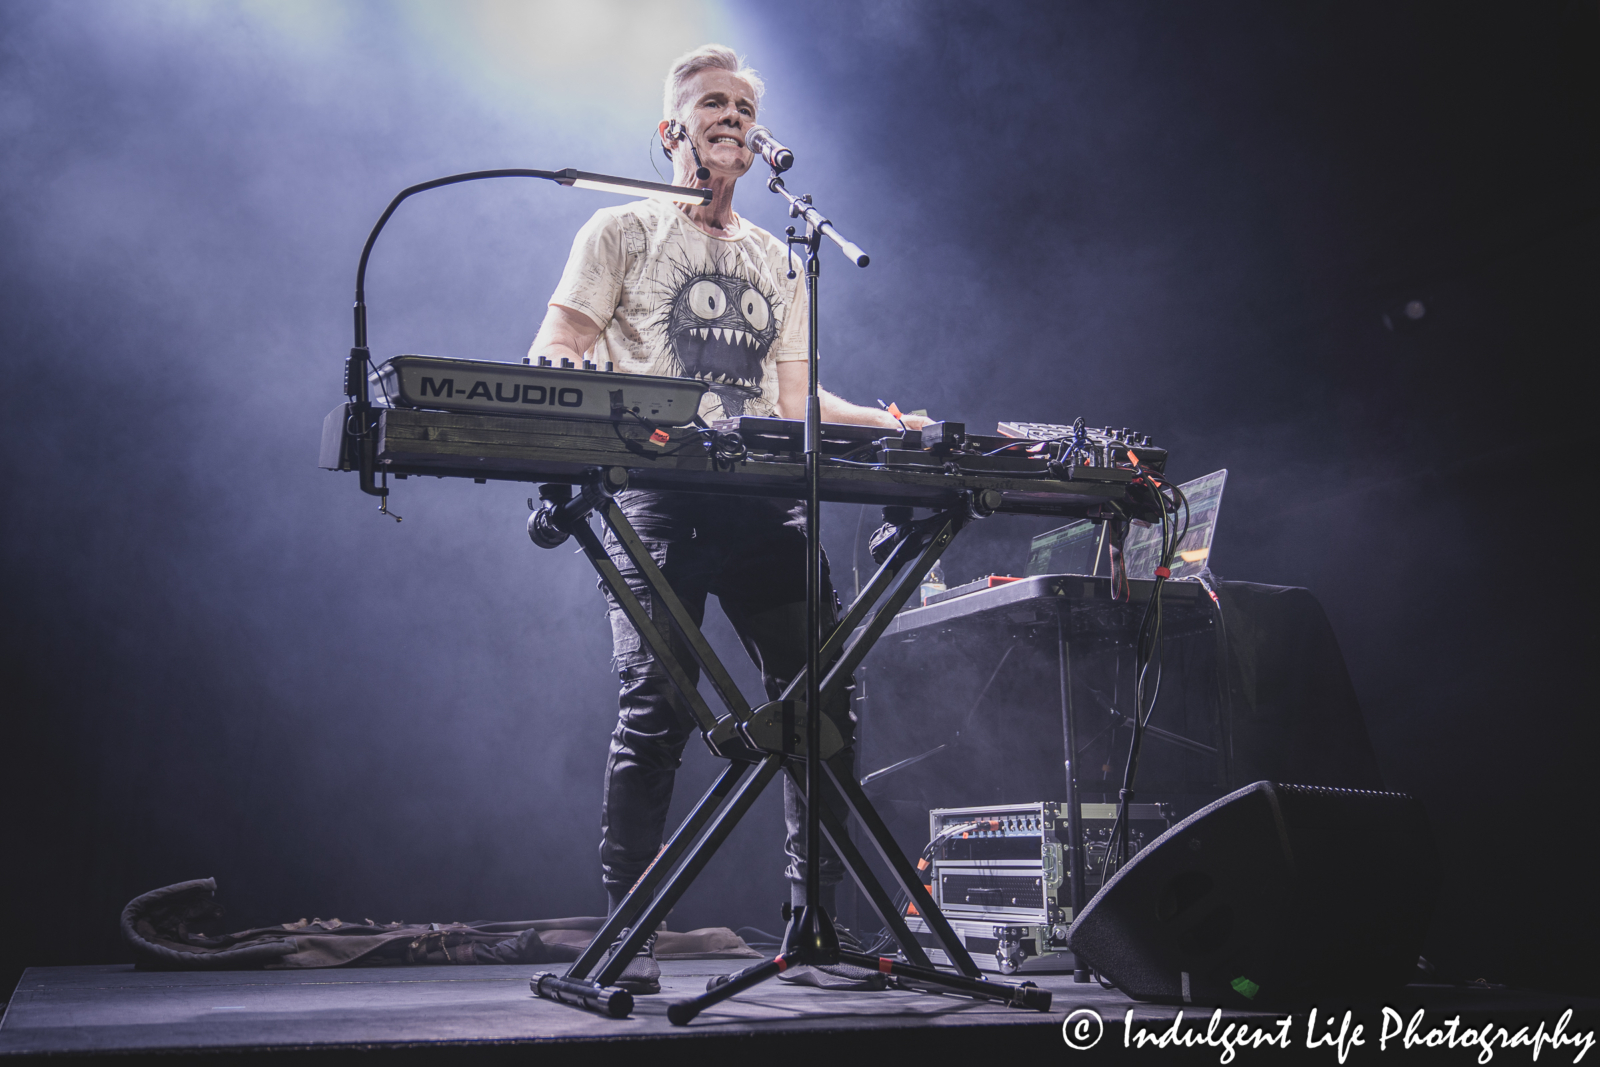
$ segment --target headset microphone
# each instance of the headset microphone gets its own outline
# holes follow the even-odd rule
[[[668,138],[676,142],[680,142],[687,138],[696,165],[695,178],[701,181],[709,180],[711,176],[709,169],[704,166],[700,158],[696,147],[686,128],[677,119],[669,120],[666,133]],[[663,147],[664,152],[670,160],[672,154]]]

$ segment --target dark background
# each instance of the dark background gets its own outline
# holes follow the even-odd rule
[[[1448,869],[1428,952],[1447,976],[1594,992],[1592,714],[1587,372],[1595,354],[1595,4],[1245,3],[813,3],[802,27],[765,4],[13,3],[0,8],[0,350],[3,354],[3,812],[0,985],[30,966],[122,960],[117,911],[138,892],[214,875],[234,928],[307,916],[441,921],[595,913],[603,907],[595,854],[601,761],[615,712],[606,628],[592,573],[567,551],[535,552],[523,534],[525,487],[411,480],[393,495],[403,525],[379,517],[349,477],[315,469],[320,419],[339,398],[355,257],[374,216],[399,187],[445,173],[491,166],[579,167],[648,177],[662,74],[672,56],[709,38],[747,52],[771,84],[764,116],[801,155],[790,186],[810,192],[874,257],[866,272],[831,257],[824,278],[824,383],[859,402],[881,397],[980,427],[1013,418],[1140,427],[1170,449],[1179,477],[1231,470],[1213,564],[1222,577],[1311,587],[1339,633],[1388,785],[1426,800]],[[408,202],[382,239],[369,279],[374,351],[518,359],[531,339],[576,227],[611,196],[505,181],[457,187]],[[673,916],[673,926],[778,924],[780,814],[769,796]],[[1027,538],[1050,524],[998,517],[965,534],[948,560],[950,582],[1024,566]],[[859,509],[830,506],[828,545],[844,585]],[[717,765],[692,742],[675,807],[684,811]],[[738,210],[772,230],[784,224],[775,198],[746,182]],[[1414,298],[1427,307],[1415,329],[1387,330],[1381,317]]]

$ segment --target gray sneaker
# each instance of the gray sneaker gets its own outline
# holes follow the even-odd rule
[[[653,954],[657,934],[652,933],[636,955],[629,961],[623,971],[613,983],[615,987],[636,995],[647,995],[660,993],[660,968]]]

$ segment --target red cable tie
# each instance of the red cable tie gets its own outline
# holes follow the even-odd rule
[[[787,969],[788,965],[781,953],[774,960],[778,967],[779,974]]]
[[[1158,566],[1154,572],[1155,576],[1161,578],[1170,578],[1171,572],[1169,568],[1162,566]]]
[[[1127,455],[1131,464],[1136,468],[1140,466],[1140,461],[1134,452],[1131,449],[1126,451],[1126,455]]]
[[[893,974],[894,961],[886,957],[880,957],[878,963],[878,969],[881,973],[888,974]]]

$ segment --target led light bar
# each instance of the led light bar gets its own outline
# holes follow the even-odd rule
[[[569,168],[557,173],[554,180],[563,185],[574,187],[690,204],[709,204],[712,199],[712,191],[708,189],[698,189],[579,171]]]

